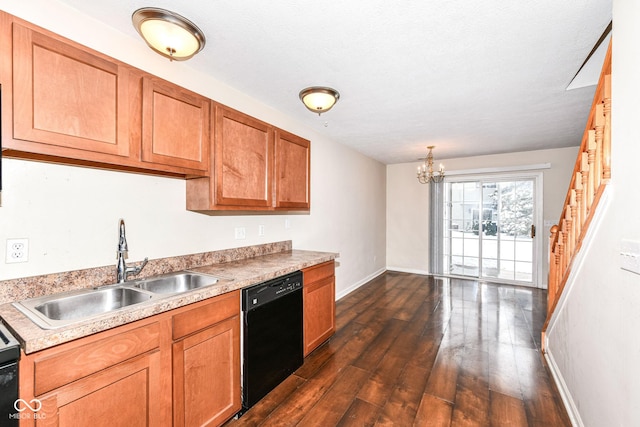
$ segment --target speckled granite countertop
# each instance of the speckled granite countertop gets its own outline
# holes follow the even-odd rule
[[[249,258],[189,268],[189,270],[213,275],[221,279],[214,285],[182,293],[165,296],[141,303],[68,326],[55,329],[42,329],[26,317],[10,303],[0,305],[0,316],[21,343],[25,352],[30,353],[102,331],[199,301],[265,281],[297,270],[332,260],[339,255],[335,253],[295,250],[288,250],[282,252],[267,254]]]

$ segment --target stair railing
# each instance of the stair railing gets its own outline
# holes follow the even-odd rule
[[[543,337],[549,322],[563,291],[571,270],[573,260],[579,250],[601,196],[611,177],[611,42],[608,49],[598,84],[567,194],[558,224],[551,227],[549,246],[549,267],[548,290],[547,319],[543,328]]]

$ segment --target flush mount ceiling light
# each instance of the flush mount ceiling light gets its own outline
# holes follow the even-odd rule
[[[338,100],[340,98],[340,94],[334,89],[326,87],[311,87],[304,89],[300,92],[299,96],[304,105],[311,111],[320,114],[330,110]]]
[[[183,61],[190,58],[203,49],[205,42],[205,37],[203,33],[197,26],[187,19],[173,12],[164,9],[148,7],[136,10],[132,16],[133,25],[148,45],[159,54],[173,60]]]

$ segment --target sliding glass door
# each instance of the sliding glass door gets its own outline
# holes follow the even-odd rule
[[[536,177],[518,178],[509,177],[501,178],[448,181],[444,187],[444,231],[443,236],[444,273],[450,275],[470,276],[480,278],[535,286],[537,278],[536,274],[537,250],[535,237],[536,211]]]

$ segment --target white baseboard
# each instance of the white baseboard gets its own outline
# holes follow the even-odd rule
[[[336,301],[342,298],[348,294],[354,291],[371,280],[375,278],[384,273],[387,270],[383,268],[379,270],[359,281],[352,285],[346,289],[342,290],[336,294]]]
[[[379,276],[387,271],[393,271],[400,272],[417,274],[422,275],[429,275],[428,271],[412,269],[407,269],[396,267],[387,267],[377,271],[345,289],[336,294],[336,300],[340,299],[362,286],[368,282]]]
[[[570,393],[569,390],[551,353],[548,352],[543,355],[547,361],[548,365],[560,394],[566,410],[572,424],[572,426],[579,427],[585,427],[581,419],[580,414]]]
[[[403,268],[399,267],[387,266],[387,270],[392,271],[400,272],[417,274],[422,275],[430,275],[430,274],[427,270],[411,269]]]

